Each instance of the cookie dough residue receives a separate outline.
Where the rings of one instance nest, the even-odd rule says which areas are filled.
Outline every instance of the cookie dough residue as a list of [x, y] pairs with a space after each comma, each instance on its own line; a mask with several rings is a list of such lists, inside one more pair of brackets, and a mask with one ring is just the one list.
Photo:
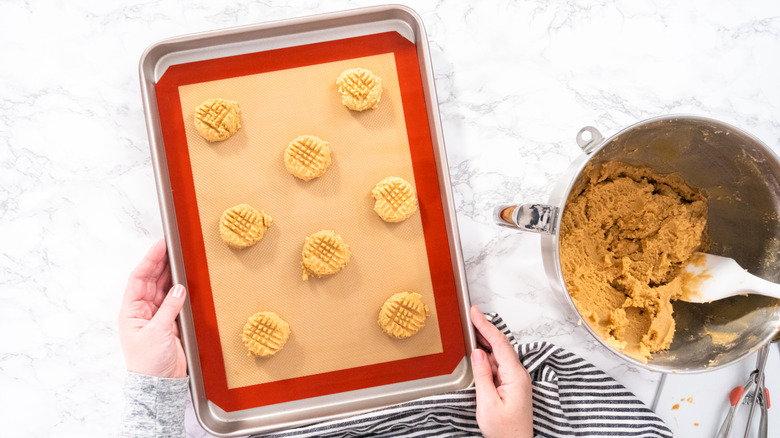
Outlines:
[[729, 347], [733, 345], [737, 339], [740, 333], [725, 332], [713, 331], [709, 328], [705, 328], [704, 333], [710, 336], [713, 344], [725, 347]]
[[675, 327], [672, 302], [683, 294], [681, 270], [696, 251], [706, 251], [706, 228], [707, 204], [704, 195], [688, 186], [678, 175], [659, 175], [648, 168], [631, 166], [623, 163], [611, 162], [586, 169], [586, 180], [580, 190], [572, 192], [563, 213], [560, 234], [560, 255], [564, 279], [568, 290], [581, 315], [596, 332], [612, 346], [641, 361], [649, 359], [652, 353], [667, 349], [673, 340]]

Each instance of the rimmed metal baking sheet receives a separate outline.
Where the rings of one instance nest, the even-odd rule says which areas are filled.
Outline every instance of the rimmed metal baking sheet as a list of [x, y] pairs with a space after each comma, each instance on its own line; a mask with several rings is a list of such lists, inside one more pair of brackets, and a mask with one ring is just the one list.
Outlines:
[[189, 302], [180, 316], [183, 340], [188, 358], [193, 403], [199, 420], [204, 428], [215, 435], [239, 435], [281, 429], [344, 416], [432, 394], [461, 389], [472, 384], [468, 355], [476, 345], [468, 316], [469, 302], [453, 204], [426, 36], [420, 19], [412, 10], [399, 6], [381, 6], [209, 32], [165, 40], [150, 46], [140, 60], [140, 75], [144, 107], [164, 227], [167, 237], [174, 281], [185, 283], [187, 278], [183, 263], [178, 230], [155, 93], [155, 85], [169, 67], [180, 64], [381, 33], [393, 31], [415, 44], [426, 103], [429, 127], [433, 146], [452, 266], [456, 284], [466, 353], [452, 374], [309, 398], [255, 408], [227, 412], [206, 398], [196, 339]]

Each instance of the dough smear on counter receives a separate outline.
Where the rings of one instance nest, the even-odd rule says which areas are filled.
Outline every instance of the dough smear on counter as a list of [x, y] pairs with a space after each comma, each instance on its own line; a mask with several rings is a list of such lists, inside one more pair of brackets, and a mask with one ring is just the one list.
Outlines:
[[667, 349], [672, 342], [675, 328], [672, 302], [683, 294], [681, 269], [695, 252], [706, 250], [706, 229], [707, 203], [703, 194], [691, 188], [678, 175], [662, 175], [644, 167], [636, 167], [617, 162], [609, 162], [598, 166], [589, 166], [586, 170], [585, 180], [579, 190], [572, 191], [563, 212], [560, 234], [560, 252], [564, 281], [577, 309], [590, 326], [612, 346], [643, 362], [651, 357], [651, 353]]

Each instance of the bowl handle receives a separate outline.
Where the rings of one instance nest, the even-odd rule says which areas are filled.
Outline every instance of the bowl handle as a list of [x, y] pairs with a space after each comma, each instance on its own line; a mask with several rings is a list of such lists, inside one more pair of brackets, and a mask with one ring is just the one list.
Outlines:
[[593, 152], [596, 148], [600, 146], [604, 139], [603, 135], [595, 127], [589, 126], [584, 126], [577, 134], [576, 141], [581, 150], [587, 154]]
[[520, 205], [502, 205], [495, 208], [493, 212], [493, 219], [495, 224], [505, 227], [543, 234], [553, 234], [555, 230], [555, 222], [558, 214], [559, 208], [554, 206], [543, 204], [522, 204]]

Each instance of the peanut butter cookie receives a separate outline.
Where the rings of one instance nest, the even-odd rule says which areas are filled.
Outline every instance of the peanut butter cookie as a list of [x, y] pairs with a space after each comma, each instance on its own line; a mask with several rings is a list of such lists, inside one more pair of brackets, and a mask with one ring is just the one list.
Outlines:
[[288, 323], [275, 313], [268, 311], [263, 311], [254, 314], [248, 320], [243, 329], [242, 336], [242, 340], [248, 351], [248, 355], [265, 357], [274, 355], [284, 347], [290, 335], [291, 331]]
[[348, 262], [351, 256], [351, 251], [341, 236], [331, 230], [321, 230], [307, 237], [303, 247], [301, 264], [303, 273], [303, 280], [307, 280], [310, 274], [321, 278], [335, 273], [342, 269]]
[[418, 208], [418, 203], [415, 190], [410, 183], [399, 177], [388, 177], [379, 182], [372, 191], [372, 195], [375, 199], [374, 211], [386, 222], [400, 222], [408, 218], [416, 212]]
[[329, 143], [313, 135], [301, 135], [289, 143], [285, 151], [284, 162], [287, 170], [293, 175], [305, 181], [317, 178], [323, 175], [331, 165], [331, 159]]
[[393, 337], [400, 339], [407, 338], [415, 334], [425, 325], [425, 321], [430, 312], [428, 307], [422, 301], [421, 294], [404, 291], [395, 294], [388, 298], [382, 306], [379, 313], [378, 323], [384, 332]]
[[362, 111], [368, 109], [376, 108], [381, 98], [382, 90], [382, 82], [380, 77], [374, 74], [371, 70], [360, 68], [352, 68], [342, 72], [336, 82], [342, 98], [342, 103], [348, 108], [355, 111]]
[[273, 221], [271, 216], [262, 211], [259, 211], [247, 204], [240, 204], [226, 210], [222, 215], [220, 220], [219, 229], [221, 238], [229, 245], [236, 248], [245, 248], [253, 245], [259, 241], [264, 235], [268, 227], [272, 225]]
[[239, 113], [240, 115], [240, 109], [237, 102], [218, 98], [205, 100], [201, 105], [196, 108], [194, 116], [194, 124], [196, 129], [201, 136], [210, 142], [223, 141], [235, 134], [241, 128]]

